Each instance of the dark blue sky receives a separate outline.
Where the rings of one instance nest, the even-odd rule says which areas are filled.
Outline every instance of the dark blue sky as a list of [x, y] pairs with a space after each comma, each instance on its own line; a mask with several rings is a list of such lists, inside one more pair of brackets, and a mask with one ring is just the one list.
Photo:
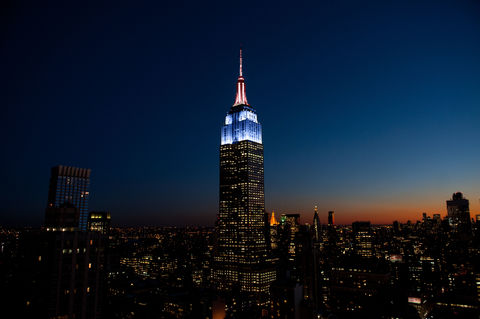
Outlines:
[[318, 1], [309, 5], [292, 2], [206, 2], [160, 1], [150, 6], [116, 3], [80, 8], [60, 2], [49, 7], [34, 7], [13, 1], [3, 9], [0, 56], [2, 63], [2, 143], [1, 224], [41, 224], [46, 203], [50, 167], [59, 164], [92, 168], [91, 209], [111, 210], [115, 224], [213, 224], [217, 210], [218, 186], [218, 154], [221, 124], [233, 100], [238, 67], [238, 48], [242, 43], [248, 100], [257, 110], [264, 134], [266, 206], [268, 211], [302, 213], [308, 222], [314, 205], [318, 205], [324, 222], [327, 210], [335, 210], [339, 223], [366, 218], [378, 223], [418, 218], [422, 211], [445, 213], [445, 200], [455, 191], [462, 190], [471, 201], [472, 214], [480, 213], [480, 9], [479, 1]]

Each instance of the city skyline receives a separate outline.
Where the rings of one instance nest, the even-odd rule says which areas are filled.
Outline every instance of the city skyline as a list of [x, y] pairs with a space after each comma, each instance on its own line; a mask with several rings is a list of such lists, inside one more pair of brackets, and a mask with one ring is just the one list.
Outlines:
[[[295, 8], [296, 16], [277, 29], [271, 26], [276, 17], [287, 12], [288, 7], [244, 9], [232, 13], [228, 4], [219, 8], [220, 13], [235, 14], [233, 21], [266, 15], [257, 28], [248, 26], [244, 28], [211, 14], [212, 20], [193, 31], [185, 27], [197, 25], [196, 7], [154, 7], [152, 13], [168, 8], [168, 15], [162, 23], [142, 9], [130, 13], [125, 7], [109, 12], [98, 9], [104, 20], [85, 10], [75, 12], [73, 7], [35, 10], [17, 7], [11, 9], [18, 14], [10, 16], [11, 28], [5, 38], [10, 50], [0, 53], [7, 62], [7, 114], [5, 152], [11, 155], [3, 158], [2, 211], [0, 224], [42, 224], [50, 168], [57, 165], [92, 168], [90, 209], [111, 211], [117, 225], [183, 225], [190, 224], [213, 225], [218, 209], [218, 168], [215, 164], [218, 153], [218, 133], [225, 108], [232, 101], [237, 49], [242, 41], [245, 52], [249, 98], [253, 100], [265, 130], [265, 186], [266, 210], [278, 213], [300, 213], [304, 222], [312, 223], [314, 205], [318, 207], [320, 222], [325, 225], [328, 211], [335, 211], [336, 224], [348, 224], [357, 220], [368, 220], [375, 224], [388, 224], [393, 221], [420, 220], [422, 212], [446, 214], [445, 201], [458, 190], [469, 199], [472, 217], [480, 212], [479, 132], [476, 119], [480, 118], [478, 81], [480, 45], [476, 36], [480, 30], [479, 5], [448, 2], [432, 9], [420, 5], [378, 4], [375, 8], [320, 4], [310, 12], [301, 7]], [[169, 24], [177, 27], [162, 41], [152, 40], [152, 34], [166, 35]], [[34, 30], [21, 25], [26, 18], [40, 26]], [[75, 26], [89, 17], [85, 31]], [[133, 22], [120, 25], [129, 14]], [[87, 52], [92, 48], [98, 51], [94, 58]], [[121, 29], [105, 27], [105, 21]], [[373, 26], [384, 31], [372, 32]]]
[[29, 318], [102, 319], [160, 318], [165, 319], [334, 319], [381, 318], [426, 319], [480, 319], [480, 76], [480, 2], [471, 0], [409, 1], [320, 1], [310, 4], [287, 2], [219, 2], [161, 1], [143, 5], [120, 0], [113, 4], [98, 2], [92, 5], [63, 2], [40, 4], [8, 3], [2, 16], [4, 48], [0, 53], [5, 104], [1, 166], [0, 255], [1, 317]]

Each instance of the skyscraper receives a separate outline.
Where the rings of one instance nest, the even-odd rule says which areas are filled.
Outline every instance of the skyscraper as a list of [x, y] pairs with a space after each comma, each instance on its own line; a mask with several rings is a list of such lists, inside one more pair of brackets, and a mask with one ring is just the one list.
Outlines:
[[373, 238], [371, 230], [371, 226], [370, 222], [357, 221], [357, 222], [352, 223], [352, 229], [354, 237], [354, 242], [355, 246], [354, 247], [355, 253], [359, 256], [367, 258], [373, 257]]
[[319, 241], [320, 237], [320, 223], [318, 213], [318, 209], [316, 205], [314, 211], [313, 225], [314, 239], [317, 243]]
[[52, 168], [51, 173], [47, 209], [47, 215], [52, 215], [51, 209], [68, 207], [77, 209], [78, 211], [79, 219], [78, 226], [80, 230], [86, 230], [87, 226], [89, 189], [90, 183], [90, 176], [91, 170], [89, 169], [65, 166], [60, 165]]
[[329, 211], [328, 214], [328, 226], [333, 226], [334, 224], [334, 211]]
[[19, 244], [22, 268], [19, 270], [24, 283], [20, 286], [29, 287], [26, 293], [28, 300], [25, 314], [18, 317], [55, 318], [98, 318], [101, 314], [101, 298], [103, 290], [103, 277], [105, 241], [105, 236], [98, 232], [85, 231], [87, 227], [82, 227], [81, 220], [86, 217], [88, 206], [89, 185], [90, 169], [61, 166], [52, 167], [45, 219], [45, 228], [40, 231], [32, 231], [25, 234]]
[[216, 224], [217, 243], [214, 255], [214, 263], [212, 273], [217, 289], [225, 291], [237, 291], [242, 294], [252, 296], [248, 300], [250, 305], [262, 305], [268, 297], [270, 284], [275, 278], [275, 272], [270, 261], [270, 244], [266, 239], [266, 230], [268, 226], [265, 219], [263, 150], [261, 125], [258, 121], [256, 111], [247, 101], [245, 89], [245, 83], [242, 71], [242, 53], [240, 49], [240, 70], [237, 82], [235, 102], [226, 116], [221, 133], [220, 160], [220, 179], [219, 212]]
[[452, 199], [447, 201], [447, 216], [449, 223], [452, 228], [454, 234], [460, 234], [463, 236], [467, 236], [471, 229], [470, 213], [469, 208], [469, 201], [465, 198], [461, 192], [457, 192], [452, 195]]
[[270, 226], [277, 226], [279, 224], [275, 217], [274, 212], [275, 211], [272, 211], [270, 219]]
[[278, 248], [279, 235], [278, 231], [280, 227], [279, 228], [279, 223], [276, 219], [274, 213], [274, 211], [272, 211], [270, 221], [269, 220], [270, 228], [270, 233], [269, 235], [271, 246], [272, 251]]

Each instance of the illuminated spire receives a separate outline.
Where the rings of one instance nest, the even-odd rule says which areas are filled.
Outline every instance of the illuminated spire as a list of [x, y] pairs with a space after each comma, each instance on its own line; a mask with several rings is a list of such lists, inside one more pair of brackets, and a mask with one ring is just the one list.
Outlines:
[[278, 223], [275, 218], [274, 213], [274, 211], [272, 211], [272, 214], [270, 220], [270, 226], [274, 226], [278, 225]]
[[237, 82], [236, 92], [236, 96], [234, 106], [241, 105], [249, 105], [246, 97], [245, 84], [243, 75], [242, 54], [242, 49], [240, 49], [240, 57], [239, 72], [239, 76]]

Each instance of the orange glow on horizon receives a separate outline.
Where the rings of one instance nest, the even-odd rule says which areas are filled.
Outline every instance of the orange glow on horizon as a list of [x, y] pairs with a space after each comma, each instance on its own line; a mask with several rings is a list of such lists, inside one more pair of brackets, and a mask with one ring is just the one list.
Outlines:
[[[348, 225], [356, 221], [369, 221], [373, 224], [391, 224], [395, 221], [402, 223], [409, 221], [413, 223], [422, 219], [422, 214], [425, 212], [428, 216], [433, 217], [433, 214], [440, 214], [442, 219], [446, 217], [447, 213], [445, 200], [442, 204], [417, 205], [421, 208], [404, 205], [381, 203], [368, 206], [366, 204], [362, 205], [358, 205], [358, 210], [350, 205], [345, 205], [337, 209], [333, 209], [319, 206], [318, 212], [321, 224], [327, 224], [328, 218], [328, 211], [332, 209], [335, 213], [335, 224], [340, 225]], [[281, 211], [281, 214], [288, 213], [300, 213], [300, 219], [302, 224], [313, 224], [314, 209], [311, 210], [305, 209]], [[475, 219], [475, 215], [480, 214], [480, 205], [474, 201], [470, 200], [470, 217]]]

